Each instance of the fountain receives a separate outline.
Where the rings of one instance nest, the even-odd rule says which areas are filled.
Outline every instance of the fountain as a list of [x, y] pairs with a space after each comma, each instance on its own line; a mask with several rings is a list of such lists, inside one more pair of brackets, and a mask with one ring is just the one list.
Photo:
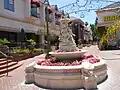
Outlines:
[[50, 52], [51, 55], [56, 57], [58, 59], [76, 59], [80, 58], [80, 56], [84, 54], [85, 52], [86, 54], [86, 50], [79, 50], [78, 46], [77, 48], [76, 45], [76, 44], [73, 38], [73, 36], [75, 36], [72, 32], [72, 30], [67, 26], [69, 25], [65, 23], [70, 21], [70, 19], [61, 19], [60, 22], [61, 22], [60, 27], [60, 31], [59, 42], [60, 40], [59, 46], [59, 50], [58, 50], [55, 52]]
[[26, 73], [25, 78], [25, 83], [34, 83], [39, 86], [42, 87], [52, 89], [72, 89], [85, 88], [86, 90], [90, 89], [94, 89], [97, 88], [97, 84], [102, 82], [102, 81], [106, 79], [107, 75], [107, 66], [105, 60], [104, 60], [99, 57], [92, 55], [84, 54], [87, 52], [83, 50], [80, 50], [77, 48], [75, 43], [73, 39], [73, 34], [71, 30], [67, 25], [69, 19], [61, 19], [60, 39], [60, 40], [59, 48], [60, 49], [54, 52], [50, 52], [51, 55], [52, 56], [47, 59], [41, 59], [30, 64], [26, 67], [25, 72]]

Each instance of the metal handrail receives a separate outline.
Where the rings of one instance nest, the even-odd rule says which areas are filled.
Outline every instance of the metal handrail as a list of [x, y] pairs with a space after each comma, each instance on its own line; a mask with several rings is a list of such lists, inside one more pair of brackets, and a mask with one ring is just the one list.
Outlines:
[[[1, 51], [0, 50], [0, 54], [2, 54], [6, 59], [7, 64], [6, 62], [7, 68], [6, 67], [7, 70], [7, 75], [5, 76], [8, 76], [8, 58], [10, 58], [10, 57]], [[12, 57], [11, 56], [11, 58], [12, 58]]]
[[8, 58], [8, 56], [4, 53], [1, 51], [0, 50], [0, 55], [1, 53], [4, 57]]

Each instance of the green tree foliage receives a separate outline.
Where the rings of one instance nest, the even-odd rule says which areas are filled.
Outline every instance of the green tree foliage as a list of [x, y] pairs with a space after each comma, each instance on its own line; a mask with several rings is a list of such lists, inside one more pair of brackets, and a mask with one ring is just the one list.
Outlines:
[[114, 23], [109, 26], [106, 33], [105, 32], [100, 41], [100, 42], [102, 45], [107, 44], [111, 41], [115, 41], [116, 37], [116, 31], [117, 33], [120, 29], [120, 21], [118, 21]]
[[9, 42], [5, 37], [4, 39], [0, 39], [0, 44], [5, 44], [9, 43]]
[[35, 45], [37, 43], [32, 39], [26, 41], [31, 45]]
[[88, 22], [85, 22], [85, 26], [88, 26]]
[[99, 33], [96, 25], [94, 24], [90, 24], [90, 29], [91, 27], [93, 37], [96, 38], [94, 37], [99, 37]]
[[98, 23], [98, 17], [96, 17], [95, 24], [96, 26]]

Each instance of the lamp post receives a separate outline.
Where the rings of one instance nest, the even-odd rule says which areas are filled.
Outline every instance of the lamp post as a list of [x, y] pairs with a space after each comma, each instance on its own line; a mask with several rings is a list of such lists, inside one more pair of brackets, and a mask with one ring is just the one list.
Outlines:
[[45, 58], [47, 59], [49, 55], [50, 44], [49, 37], [49, 25], [48, 20], [49, 22], [49, 16], [48, 7], [47, 5], [45, 9], [46, 17], [46, 22], [47, 34], [47, 50], [46, 54], [47, 54]]
[[[49, 55], [50, 44], [49, 37], [49, 17], [48, 6], [48, 1], [46, 0], [44, 2], [40, 2], [40, 4], [46, 5], [45, 9], [45, 19], [46, 23], [47, 35], [46, 34], [47, 38], [47, 44], [46, 57], [45, 58], [47, 59]], [[46, 3], [47, 3], [47, 4], [46, 4]]]

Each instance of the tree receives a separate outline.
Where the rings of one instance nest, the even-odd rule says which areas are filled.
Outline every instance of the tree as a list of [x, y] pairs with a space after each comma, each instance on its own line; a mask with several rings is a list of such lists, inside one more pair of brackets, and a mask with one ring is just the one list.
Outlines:
[[85, 22], [85, 26], [88, 26], [88, 22]]
[[90, 29], [91, 27], [93, 39], [97, 38], [98, 36], [99, 38], [99, 33], [97, 28], [95, 24], [90, 24]]
[[104, 33], [100, 41], [101, 46], [103, 46], [107, 44], [107, 45], [111, 42], [113, 42], [117, 40], [117, 33], [120, 32], [120, 21], [118, 21], [114, 23], [109, 26], [106, 33]]
[[98, 17], [96, 17], [95, 24], [96, 26], [98, 23]]

